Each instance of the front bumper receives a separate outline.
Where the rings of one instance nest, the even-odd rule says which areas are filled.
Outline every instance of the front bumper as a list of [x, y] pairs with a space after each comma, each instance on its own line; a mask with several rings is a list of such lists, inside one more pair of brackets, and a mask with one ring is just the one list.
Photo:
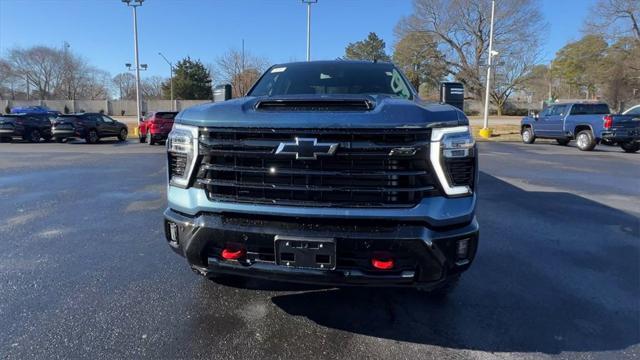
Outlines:
[[[475, 257], [479, 233], [478, 224], [474, 216], [466, 223], [440, 228], [428, 227], [425, 222], [364, 219], [282, 217], [203, 212], [191, 216], [168, 208], [164, 213], [166, 239], [173, 250], [186, 258], [190, 265], [206, 275], [229, 274], [275, 280], [331, 285], [418, 286], [425, 288], [436, 288], [467, 269]], [[285, 236], [309, 238], [335, 238], [337, 264], [335, 270], [299, 269], [276, 264], [274, 257], [274, 241], [276, 236]], [[370, 265], [371, 253], [382, 250], [397, 255], [397, 267], [393, 270], [377, 270]], [[247, 257], [241, 260], [223, 260], [219, 253], [228, 243], [239, 244], [247, 248]], [[464, 239], [469, 242], [467, 256], [460, 258], [456, 253], [457, 242]], [[175, 230], [172, 239], [171, 224], [175, 224]]]

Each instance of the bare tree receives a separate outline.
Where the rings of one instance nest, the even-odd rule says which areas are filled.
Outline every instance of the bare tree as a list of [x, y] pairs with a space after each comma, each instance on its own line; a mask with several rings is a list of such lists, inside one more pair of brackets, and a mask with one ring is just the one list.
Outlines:
[[16, 75], [14, 70], [9, 62], [0, 58], [0, 99], [16, 99], [16, 87], [19, 83], [19, 79]]
[[135, 76], [130, 73], [120, 73], [115, 76], [112, 80], [115, 86], [118, 91], [119, 99], [122, 100], [130, 100], [135, 99]]
[[590, 13], [594, 15], [586, 21], [586, 33], [606, 34], [610, 38], [617, 39], [628, 36], [633, 38], [640, 43], [640, 1], [636, 0], [598, 0], [592, 7]]
[[263, 71], [268, 67], [268, 61], [265, 59], [246, 52], [244, 54], [236, 49], [231, 49], [217, 60], [215, 68], [216, 77], [223, 81], [232, 84], [232, 91], [235, 97], [240, 96], [244, 96]]
[[78, 85], [77, 92], [77, 99], [86, 99], [90, 100], [107, 99], [110, 97], [110, 93], [111, 77], [109, 73], [105, 71], [91, 67], [88, 67], [84, 75], [80, 78], [81, 80]]
[[24, 79], [28, 88], [32, 86], [36, 90], [37, 96], [41, 99], [48, 99], [61, 80], [63, 71], [63, 61], [61, 52], [53, 48], [42, 46], [37, 46], [26, 49], [16, 48], [9, 50], [8, 60], [17, 75]]
[[163, 84], [167, 80], [159, 76], [152, 76], [142, 80], [141, 85], [141, 90], [142, 94], [145, 99], [163, 99], [163, 92], [162, 88]]
[[[401, 20], [398, 27], [400, 33], [423, 32], [432, 35], [445, 55], [444, 59], [449, 71], [458, 80], [464, 83], [468, 92], [477, 98], [481, 98], [484, 93], [484, 88], [489, 37], [491, 0], [413, 0], [413, 15]], [[490, 95], [494, 103], [499, 107], [499, 111], [513, 91], [518, 87], [521, 79], [537, 61], [540, 48], [540, 38], [544, 25], [539, 2], [535, 0], [497, 0], [494, 27], [494, 49], [501, 54], [495, 62], [496, 84]]]

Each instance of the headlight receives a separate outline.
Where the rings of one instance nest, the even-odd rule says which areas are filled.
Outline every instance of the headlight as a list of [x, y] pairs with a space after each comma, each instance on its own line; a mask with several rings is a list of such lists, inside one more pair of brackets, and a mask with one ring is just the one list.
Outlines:
[[168, 135], [167, 141], [169, 184], [171, 185], [185, 188], [188, 187], [190, 178], [196, 161], [198, 149], [198, 127], [179, 124], [174, 124], [172, 131]]
[[475, 177], [475, 141], [469, 130], [469, 126], [457, 126], [459, 127], [437, 128], [433, 128], [431, 137], [430, 158], [438, 179], [447, 195], [464, 195], [472, 193], [472, 188]]

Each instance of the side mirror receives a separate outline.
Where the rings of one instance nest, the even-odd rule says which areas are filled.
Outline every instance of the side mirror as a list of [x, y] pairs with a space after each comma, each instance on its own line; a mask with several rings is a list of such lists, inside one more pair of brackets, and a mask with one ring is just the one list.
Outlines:
[[232, 98], [232, 88], [230, 84], [222, 84], [224, 85], [219, 85], [214, 87], [213, 94], [213, 101], [215, 102], [219, 102], [228, 100]]
[[442, 82], [440, 90], [440, 102], [451, 105], [457, 108], [464, 112], [464, 87], [462, 83], [454, 82]]

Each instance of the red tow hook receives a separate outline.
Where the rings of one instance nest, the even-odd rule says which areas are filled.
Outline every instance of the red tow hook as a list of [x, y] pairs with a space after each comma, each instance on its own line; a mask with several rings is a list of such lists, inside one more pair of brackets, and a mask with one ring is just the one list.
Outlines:
[[246, 256], [246, 250], [243, 248], [234, 248], [232, 249], [228, 248], [224, 248], [221, 253], [222, 258], [228, 260], [237, 260]]
[[371, 263], [374, 268], [381, 270], [388, 270], [393, 269], [395, 264], [393, 259], [390, 253], [386, 252], [375, 252], [371, 259]]

